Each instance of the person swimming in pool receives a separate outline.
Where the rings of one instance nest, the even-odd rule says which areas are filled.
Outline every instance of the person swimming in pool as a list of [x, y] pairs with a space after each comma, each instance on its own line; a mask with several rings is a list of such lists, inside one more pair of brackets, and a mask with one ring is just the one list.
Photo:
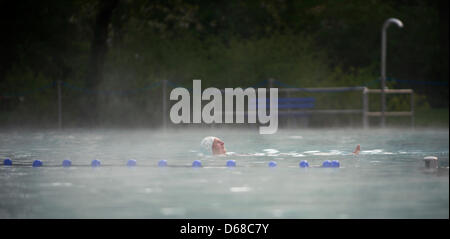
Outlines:
[[[207, 136], [209, 137], [205, 137], [201, 142], [201, 146], [207, 153], [211, 153], [213, 155], [226, 155], [226, 150], [224, 144], [225, 144], [223, 141], [216, 137], [212, 136]], [[361, 149], [360, 148], [360, 144], [358, 144], [355, 149], [352, 153], [354, 155], [358, 155]]]
[[224, 155], [226, 154], [226, 150], [224, 146], [224, 142], [218, 138], [213, 136], [208, 136], [203, 139], [201, 143], [202, 148], [208, 153], [212, 153], [212, 155]]
[[353, 153], [354, 155], [358, 155], [360, 151], [360, 144], [358, 144], [355, 149]]

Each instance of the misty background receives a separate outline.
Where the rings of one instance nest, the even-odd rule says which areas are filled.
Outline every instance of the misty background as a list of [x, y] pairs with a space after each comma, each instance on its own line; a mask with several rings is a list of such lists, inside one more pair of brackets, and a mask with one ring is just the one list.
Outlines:
[[[372, 89], [380, 88], [381, 28], [385, 20], [391, 17], [399, 18], [404, 24], [403, 28], [392, 27], [388, 28], [387, 53], [387, 86], [391, 89], [414, 89], [416, 126], [448, 126], [448, 1], [395, 0], [345, 1], [322, 0], [312, 1], [277, 0], [273, 1], [204, 1], [82, 0], [64, 1], [42, 0], [1, 1], [0, 76], [0, 124], [4, 127], [58, 127], [58, 81], [61, 85], [63, 127], [98, 126], [129, 127], [162, 127], [162, 81], [169, 81], [167, 99], [171, 88], [179, 86], [191, 88], [193, 79], [202, 79], [202, 89], [209, 87], [268, 87], [267, 81], [272, 78], [288, 87], [319, 87], [366, 86]], [[315, 95], [323, 108], [360, 107], [360, 95], [344, 94], [338, 95], [328, 94], [324, 96]], [[311, 126], [360, 125], [359, 116], [325, 116], [312, 121]], [[408, 100], [398, 96], [388, 96], [387, 110], [408, 110]], [[373, 96], [370, 107], [372, 111], [380, 111], [379, 96]], [[404, 124], [401, 118], [390, 122]]]

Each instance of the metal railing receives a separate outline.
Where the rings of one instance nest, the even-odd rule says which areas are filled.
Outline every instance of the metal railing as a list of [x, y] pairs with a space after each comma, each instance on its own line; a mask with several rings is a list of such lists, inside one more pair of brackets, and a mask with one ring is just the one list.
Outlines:
[[[366, 129], [369, 125], [368, 121], [370, 117], [375, 117], [396, 116], [411, 116], [411, 127], [414, 127], [415, 122], [414, 115], [414, 91], [411, 89], [371, 89], [365, 88], [363, 95], [363, 103], [364, 107], [363, 124]], [[410, 94], [410, 111], [399, 111], [395, 112], [391, 111], [391, 112], [386, 111], [374, 112], [369, 112], [369, 99], [368, 95], [372, 93], [373, 94]], [[382, 121], [382, 127], [384, 127], [384, 123]]]
[[[295, 88], [276, 81], [273, 79], [269, 79], [267, 83], [269, 88], [272, 88], [276, 85], [284, 87], [282, 88], [278, 88], [278, 93], [284, 92], [289, 99], [291, 94], [300, 92], [307, 93], [327, 93], [348, 92], [357, 91], [361, 92], [362, 108], [346, 109], [289, 109], [279, 110], [278, 113], [285, 113], [294, 115], [300, 113], [313, 115], [314, 114], [360, 114], [362, 117], [362, 124], [363, 128], [370, 128], [369, 117], [380, 117], [387, 116], [391, 117], [402, 116], [411, 116], [411, 126], [414, 127], [414, 93], [412, 89], [385, 89], [384, 94], [409, 94], [411, 95], [410, 99], [411, 111], [383, 112], [369, 112], [369, 94], [380, 94], [384, 92], [380, 89], [370, 89], [364, 86], [348, 87], [336, 87], [314, 88]], [[168, 112], [168, 104], [163, 99], [163, 121], [168, 120], [164, 113], [164, 112]], [[163, 80], [163, 91], [165, 91], [167, 82]], [[164, 121], [162, 125], [167, 125]], [[242, 114], [246, 114], [243, 111]]]
[[[383, 117], [383, 112], [379, 111], [373, 112], [369, 111], [369, 94], [382, 94], [383, 92], [386, 94], [410, 94], [410, 111], [398, 111], [384, 112], [384, 116], [396, 117], [397, 116], [407, 116], [411, 117], [411, 126], [414, 127], [415, 120], [414, 115], [414, 91], [411, 89], [384, 89], [384, 92], [380, 89], [370, 89], [364, 86], [352, 87], [338, 87], [316, 88], [299, 88], [291, 87], [280, 82], [271, 79], [268, 81], [264, 81], [252, 88], [263, 87], [272, 87], [276, 84], [283, 87], [278, 89], [279, 92], [285, 92], [286, 97], [290, 97], [290, 94], [301, 92], [306, 93], [330, 93], [356, 91], [360, 91], [362, 95], [362, 107], [354, 109], [316, 109], [312, 108], [304, 109], [283, 109], [282, 113], [286, 113], [286, 112], [295, 114], [299, 113], [312, 114], [361, 114], [362, 118], [362, 124], [364, 128], [369, 128], [369, 117]], [[141, 93], [161, 87], [162, 93], [162, 126], [167, 127], [168, 120], [167, 117], [169, 102], [167, 91], [171, 88], [178, 87], [168, 80], [161, 80], [163, 81], [153, 82], [149, 86], [137, 89], [130, 90], [108, 91], [100, 91], [105, 94], [132, 94]], [[56, 87], [57, 91], [58, 125], [59, 129], [63, 127], [63, 121], [62, 112], [63, 108], [62, 95], [62, 88], [79, 91], [86, 94], [94, 94], [90, 90], [75, 86], [59, 80]], [[38, 89], [39, 91], [50, 88], [46, 86]]]

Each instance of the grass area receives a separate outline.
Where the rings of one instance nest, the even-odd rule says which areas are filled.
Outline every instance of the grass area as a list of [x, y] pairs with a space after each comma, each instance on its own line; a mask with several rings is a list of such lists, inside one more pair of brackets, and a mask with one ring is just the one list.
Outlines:
[[415, 125], [419, 127], [448, 127], [449, 125], [449, 111], [448, 107], [443, 109], [435, 109], [421, 110], [417, 110], [415, 113]]
[[[449, 108], [444, 108], [442, 109], [420, 109], [415, 111], [414, 118], [414, 123], [415, 127], [444, 127], [449, 128]], [[388, 117], [386, 121], [386, 126], [405, 127], [410, 127], [411, 124], [411, 120], [409, 116], [403, 117]], [[371, 123], [377, 124], [377, 122], [373, 122]]]

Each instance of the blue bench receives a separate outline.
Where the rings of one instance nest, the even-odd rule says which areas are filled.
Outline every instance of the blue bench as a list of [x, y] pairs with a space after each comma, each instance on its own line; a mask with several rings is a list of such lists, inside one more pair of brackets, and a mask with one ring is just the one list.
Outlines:
[[[306, 112], [300, 112], [298, 111], [312, 109], [315, 107], [315, 98], [311, 97], [306, 97], [296, 98], [290, 97], [288, 98], [279, 98], [278, 101], [278, 115], [281, 116], [296, 116], [300, 117], [303, 116], [307, 116], [310, 114]], [[270, 99], [266, 99], [266, 109], [269, 109], [270, 105]], [[256, 99], [255, 101], [257, 109], [258, 107], [258, 103]], [[294, 112], [290, 112], [291, 109]]]

